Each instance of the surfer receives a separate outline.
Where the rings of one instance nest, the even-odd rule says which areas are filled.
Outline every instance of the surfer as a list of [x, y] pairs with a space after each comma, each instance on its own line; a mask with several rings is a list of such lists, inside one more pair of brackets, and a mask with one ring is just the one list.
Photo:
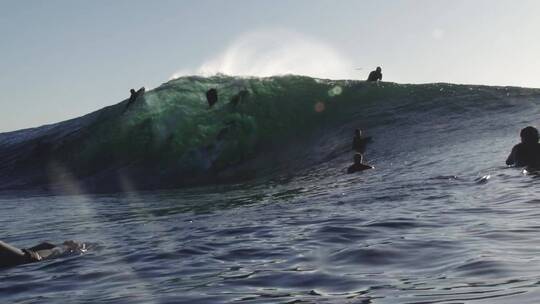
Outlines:
[[143, 96], [145, 92], [145, 88], [143, 87], [142, 87], [137, 91], [136, 91], [133, 89], [129, 90], [131, 95], [128, 102], [126, 106], [126, 110], [141, 96]]
[[355, 132], [353, 139], [352, 149], [357, 152], [362, 154], [365, 153], [367, 143], [371, 141], [371, 137], [364, 137], [362, 136], [362, 132], [360, 129], [356, 129]]
[[20, 249], [1, 241], [0, 242], [0, 267], [7, 267], [36, 262], [60, 256], [67, 253], [74, 252], [82, 252], [86, 251], [86, 246], [84, 243], [80, 243], [73, 241], [66, 241], [61, 245], [58, 246], [47, 242], [42, 243], [36, 246], [26, 249]]
[[381, 81], [382, 79], [381, 67], [377, 67], [376, 70], [370, 72], [370, 73], [367, 80], [368, 82]]
[[512, 148], [511, 152], [506, 161], [506, 165], [514, 165], [519, 167], [528, 166], [534, 168], [540, 168], [540, 152], [539, 133], [536, 128], [531, 126], [527, 126], [521, 130], [520, 135], [521, 139], [521, 143], [517, 144]]
[[206, 92], [206, 96], [209, 107], [211, 109], [218, 100], [217, 89], [213, 88], [211, 88]]
[[361, 171], [368, 169], [373, 169], [374, 167], [370, 165], [364, 164], [363, 163], [363, 157], [361, 153], [356, 153], [354, 156], [354, 161], [353, 165], [349, 166], [347, 170], [347, 173], [353, 173]]
[[250, 92], [245, 89], [244, 89], [240, 91], [235, 95], [231, 98], [230, 103], [231, 104], [236, 107], [239, 103], [246, 99], [249, 93]]

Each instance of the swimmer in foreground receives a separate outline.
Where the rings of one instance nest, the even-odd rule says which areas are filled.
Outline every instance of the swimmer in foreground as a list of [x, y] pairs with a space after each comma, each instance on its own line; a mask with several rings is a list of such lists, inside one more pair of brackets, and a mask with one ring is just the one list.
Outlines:
[[0, 242], [0, 268], [14, 266], [36, 262], [61, 256], [70, 253], [82, 253], [86, 251], [86, 246], [84, 243], [80, 243], [73, 241], [66, 241], [62, 244], [58, 246], [50, 243], [45, 242], [33, 247], [26, 249], [20, 249], [1, 241]]
[[354, 156], [354, 164], [348, 167], [347, 172], [348, 174], [353, 173], [361, 171], [368, 169], [373, 169], [374, 167], [370, 165], [363, 164], [363, 157], [361, 153], [356, 153]]
[[540, 169], [540, 153], [539, 132], [535, 127], [529, 126], [522, 129], [520, 133], [521, 142], [513, 147], [511, 152], [506, 161], [506, 165], [513, 165], [519, 167], [523, 167], [525, 166], [536, 169]]

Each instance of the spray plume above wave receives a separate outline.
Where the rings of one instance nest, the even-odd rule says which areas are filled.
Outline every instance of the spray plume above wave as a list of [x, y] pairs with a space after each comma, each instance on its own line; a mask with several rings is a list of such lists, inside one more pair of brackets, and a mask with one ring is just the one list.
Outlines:
[[209, 76], [219, 74], [242, 76], [252, 76], [265, 77], [290, 74], [333, 79], [354, 79], [353, 66], [349, 59], [326, 43], [288, 30], [259, 30], [244, 34], [230, 44], [222, 54], [204, 63], [198, 68], [194, 70], [181, 70], [172, 75], [171, 79], [189, 75]]

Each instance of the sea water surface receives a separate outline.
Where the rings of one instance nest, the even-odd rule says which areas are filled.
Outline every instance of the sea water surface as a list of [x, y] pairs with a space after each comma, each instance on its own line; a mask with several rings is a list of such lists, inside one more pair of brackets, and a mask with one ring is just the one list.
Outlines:
[[445, 95], [429, 105], [414, 105], [415, 99], [399, 101], [383, 109], [394, 118], [385, 123], [383, 112], [369, 112], [382, 122], [363, 130], [375, 140], [367, 147], [366, 160], [376, 169], [354, 174], [344, 174], [352, 155], [348, 148], [356, 121], [322, 130], [300, 159], [320, 155], [325, 156], [307, 166], [235, 184], [191, 187], [174, 190], [135, 191], [109, 194], [38, 194], [21, 191], [1, 195], [0, 227], [2, 240], [20, 247], [29, 247], [45, 240], [58, 243], [71, 239], [87, 243], [89, 249], [86, 253], [0, 270], [0, 297], [2, 303], [537, 303], [540, 295], [540, 178], [516, 168], [506, 168], [504, 161], [512, 146], [518, 142], [519, 128], [538, 122], [540, 93], [521, 94], [511, 91], [491, 100], [478, 100], [477, 93], [454, 99]]

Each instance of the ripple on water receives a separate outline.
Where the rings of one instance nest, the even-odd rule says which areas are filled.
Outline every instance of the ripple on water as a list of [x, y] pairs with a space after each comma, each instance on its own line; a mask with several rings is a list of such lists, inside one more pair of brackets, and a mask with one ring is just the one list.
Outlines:
[[362, 282], [350, 277], [327, 273], [323, 271], [318, 270], [314, 271], [262, 271], [252, 274], [248, 278], [227, 283], [231, 285], [246, 286], [261, 288], [281, 288], [306, 290], [319, 289], [335, 292], [340, 292], [353, 290], [357, 288], [364, 287], [366, 282]]
[[377, 231], [370, 229], [363, 229], [351, 227], [344, 226], [324, 225], [313, 233], [311, 236], [321, 242], [350, 244], [351, 243], [367, 239]]
[[329, 262], [335, 265], [356, 265], [379, 266], [388, 266], [403, 257], [403, 254], [398, 251], [390, 249], [364, 248], [346, 248], [332, 254], [328, 258], [328, 262]]
[[288, 254], [287, 246], [276, 250], [275, 248], [242, 248], [229, 250], [223, 254], [215, 255], [215, 259], [226, 261], [251, 260], [257, 259], [258, 260], [269, 260], [279, 258], [285, 258]]
[[409, 229], [423, 227], [435, 227], [436, 225], [420, 221], [416, 219], [398, 218], [394, 219], [389, 219], [381, 220], [364, 224], [364, 226], [369, 227], [376, 227], [394, 229]]
[[497, 278], [502, 275], [506, 274], [509, 268], [503, 263], [498, 261], [485, 259], [480, 260], [476, 259], [474, 260], [470, 260], [456, 267], [453, 270], [454, 273], [465, 277], [487, 277]]

